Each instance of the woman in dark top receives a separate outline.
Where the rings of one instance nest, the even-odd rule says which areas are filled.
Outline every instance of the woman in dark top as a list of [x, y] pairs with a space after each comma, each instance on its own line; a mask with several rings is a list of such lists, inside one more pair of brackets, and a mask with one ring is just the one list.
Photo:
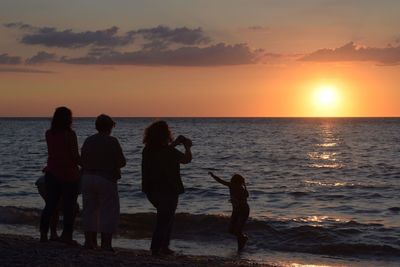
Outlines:
[[46, 203], [41, 215], [40, 228], [41, 234], [40, 239], [43, 243], [48, 240], [47, 233], [48, 235], [49, 225], [51, 218], [56, 211], [59, 202], [62, 197], [63, 201], [62, 209], [63, 213], [63, 231], [59, 241], [71, 244], [77, 244], [72, 238], [75, 215], [74, 210], [78, 194], [79, 174], [79, 168], [80, 158], [78, 148], [77, 136], [72, 129], [72, 111], [65, 107], [58, 107], [55, 112], [51, 123], [51, 127], [46, 133], [46, 139], [48, 151], [48, 156], [47, 165], [44, 170], [45, 174], [45, 184], [47, 195], [45, 202]]
[[[179, 194], [183, 193], [184, 189], [180, 174], [180, 164], [186, 164], [192, 161], [192, 157], [190, 149], [192, 145], [191, 140], [184, 137], [180, 136], [173, 142], [172, 135], [167, 123], [164, 121], [157, 121], [150, 125], [145, 131], [143, 143], [144, 141], [145, 146], [142, 153], [142, 190], [146, 195], [148, 199], [157, 210], [157, 214], [156, 225], [153, 234], [151, 245], [151, 250], [153, 255], [161, 255], [159, 254], [169, 255], [174, 253], [169, 247], [170, 238], [173, 221], [178, 202]], [[183, 143], [185, 150], [184, 154], [174, 147]]]

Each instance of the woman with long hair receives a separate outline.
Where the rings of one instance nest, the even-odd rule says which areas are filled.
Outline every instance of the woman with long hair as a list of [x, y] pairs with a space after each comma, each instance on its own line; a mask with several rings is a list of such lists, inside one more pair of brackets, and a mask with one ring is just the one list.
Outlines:
[[72, 129], [72, 111], [66, 107], [57, 107], [53, 116], [50, 129], [46, 131], [46, 139], [48, 151], [48, 156], [47, 165], [44, 170], [45, 174], [45, 186], [47, 194], [45, 201], [45, 206], [42, 212], [40, 224], [40, 241], [44, 242], [48, 240], [48, 235], [50, 220], [57, 210], [58, 204], [62, 197], [63, 227], [63, 232], [59, 239], [61, 241], [70, 244], [76, 244], [72, 237], [74, 225], [75, 215], [74, 211], [78, 194], [79, 176], [79, 170], [80, 158], [76, 133]]
[[[172, 135], [167, 123], [164, 121], [156, 121], [146, 128], [143, 141], [145, 146], [142, 153], [142, 190], [146, 195], [148, 199], [157, 211], [156, 225], [153, 234], [151, 245], [151, 250], [153, 255], [170, 255], [174, 253], [169, 247], [170, 240], [173, 221], [178, 202], [179, 195], [183, 193], [184, 189], [180, 173], [180, 164], [186, 164], [191, 162], [192, 158], [191, 149], [192, 143], [190, 139], [180, 136], [173, 141]], [[181, 144], [186, 148], [184, 154], [174, 147]]]

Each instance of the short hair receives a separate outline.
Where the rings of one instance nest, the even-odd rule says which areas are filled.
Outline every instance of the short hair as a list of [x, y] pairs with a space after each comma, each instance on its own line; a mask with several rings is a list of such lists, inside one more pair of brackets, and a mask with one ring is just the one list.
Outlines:
[[173, 137], [168, 125], [167, 122], [161, 120], [159, 121], [153, 122], [152, 124], [145, 129], [143, 141], [144, 144], [149, 146], [156, 147], [163, 146], [161, 145], [167, 144], [172, 141]]
[[68, 108], [63, 106], [61, 107], [57, 107], [54, 113], [51, 123], [51, 131], [62, 131], [71, 130], [72, 122], [72, 111]]
[[100, 132], [111, 131], [113, 127], [114, 128], [116, 124], [109, 115], [101, 114], [96, 119], [95, 125], [97, 130]]

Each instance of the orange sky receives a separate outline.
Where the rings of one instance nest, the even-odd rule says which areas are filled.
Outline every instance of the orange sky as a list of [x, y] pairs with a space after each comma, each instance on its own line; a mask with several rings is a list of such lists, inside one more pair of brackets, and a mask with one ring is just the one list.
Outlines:
[[[400, 69], [395, 67], [379, 67], [364, 63], [330, 64], [296, 62], [286, 66], [252, 65], [211, 68], [203, 67], [148, 67], [120, 66], [109, 69], [87, 66], [52, 66], [56, 73], [48, 74], [0, 73], [2, 84], [0, 104], [0, 115], [5, 116], [48, 116], [56, 106], [65, 105], [71, 107], [77, 116], [94, 116], [103, 112], [115, 116], [140, 116], [163, 117], [169, 116], [234, 117], [250, 116], [255, 117], [350, 116], [398, 116], [400, 112], [400, 91], [396, 82], [392, 77], [400, 74]], [[321, 85], [334, 85], [340, 98], [333, 110], [315, 105], [314, 92]]]
[[[184, 117], [305, 117], [310, 116], [391, 117], [400, 116], [400, 31], [399, 2], [389, 0], [375, 1], [333, 1], [329, 0], [279, 1], [270, 0], [249, 2], [234, 0], [182, 2], [178, 0], [145, 2], [116, 0], [111, 4], [106, 1], [94, 2], [55, 3], [49, 0], [40, 0], [40, 5], [25, 0], [1, 2], [0, 8], [0, 116], [51, 116], [55, 107], [63, 105], [70, 107], [76, 116], [95, 116], [103, 112], [113, 116]], [[334, 105], [326, 105], [315, 99], [316, 89], [323, 87], [334, 88]], [[225, 12], [228, 4], [230, 12]]]

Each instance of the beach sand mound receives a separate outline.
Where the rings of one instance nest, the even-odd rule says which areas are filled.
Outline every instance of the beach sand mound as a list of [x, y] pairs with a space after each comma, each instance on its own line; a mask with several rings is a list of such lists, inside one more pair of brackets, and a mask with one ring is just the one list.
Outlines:
[[18, 236], [14, 235], [0, 234], [0, 252], [1, 266], [40, 266], [63, 267], [94, 266], [98, 267], [121, 266], [142, 266], [146, 267], [155, 266], [159, 267], [166, 266], [179, 266], [194, 267], [209, 266], [222, 267], [234, 266], [252, 267], [267, 266], [247, 261], [217, 257], [180, 255], [160, 258], [151, 256], [148, 251], [124, 249], [117, 248], [115, 253], [98, 250], [86, 250], [81, 247], [73, 247], [57, 242], [40, 243], [37, 239], [25, 236]]

